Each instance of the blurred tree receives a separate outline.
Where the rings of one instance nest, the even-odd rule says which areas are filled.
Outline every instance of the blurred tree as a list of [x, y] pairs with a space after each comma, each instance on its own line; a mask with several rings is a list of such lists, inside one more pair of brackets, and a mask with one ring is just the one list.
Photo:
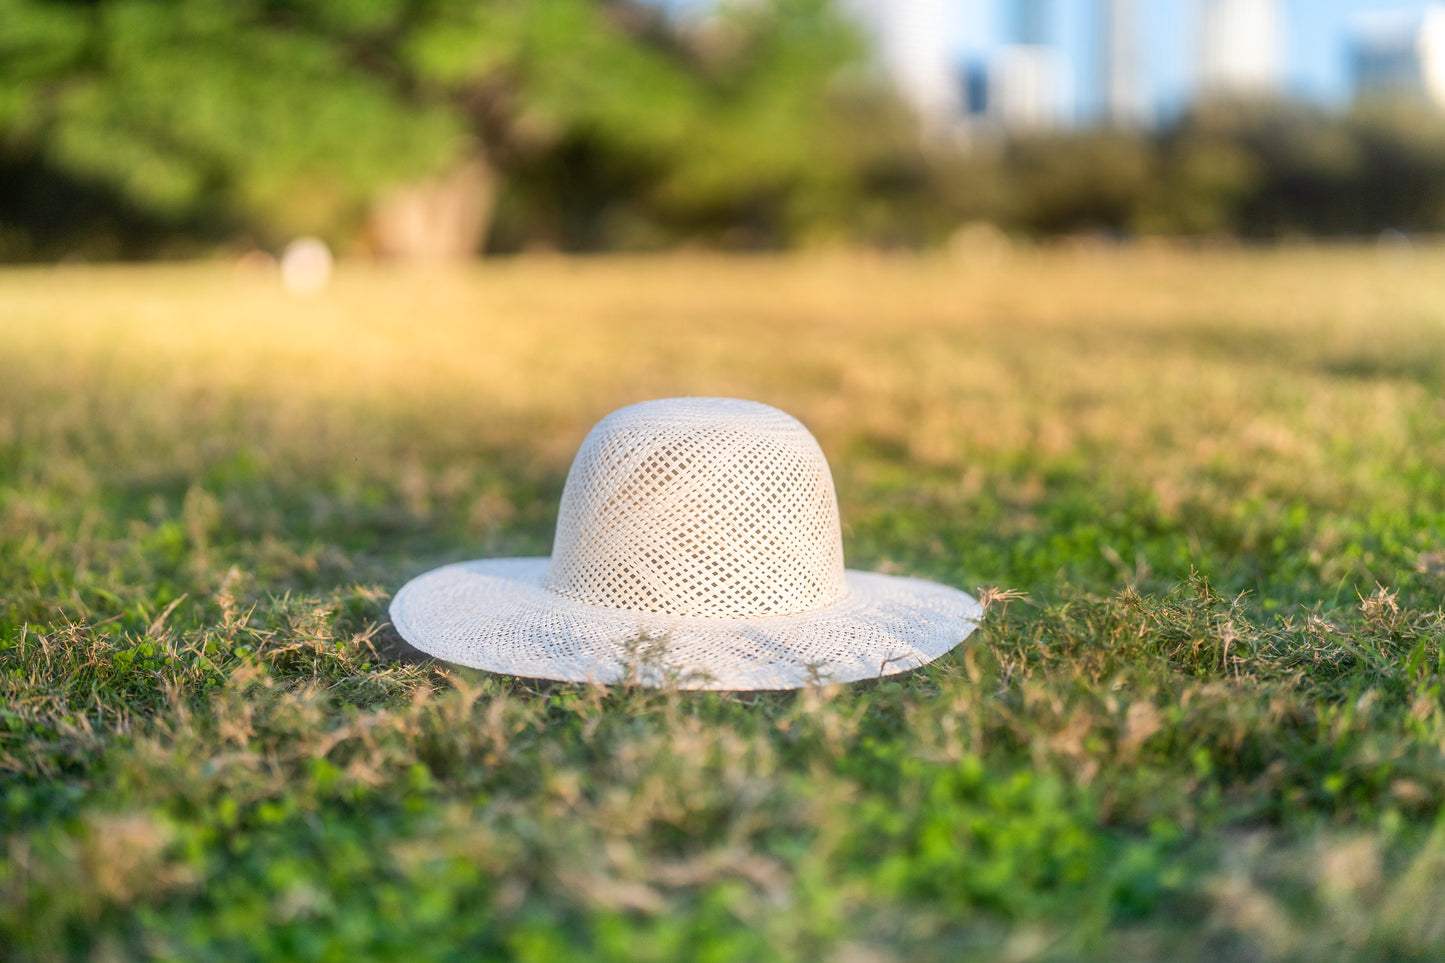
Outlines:
[[1155, 175], [1154, 158], [1148, 142], [1140, 136], [1115, 129], [1062, 136], [1028, 137], [1012, 143], [1003, 160], [1020, 183], [1017, 214], [1030, 231], [1040, 233], [1105, 232], [1119, 234], [1128, 231]]
[[1224, 233], [1263, 239], [1303, 235], [1335, 236], [1372, 235], [1387, 229], [1420, 232], [1445, 230], [1445, 116], [1411, 103], [1377, 104], [1344, 116], [1300, 104], [1216, 100], [1200, 106], [1152, 137], [1090, 130], [1015, 141], [1003, 151], [997, 174], [1008, 202], [995, 207], [1000, 224], [1037, 235], [1094, 231], [1194, 236]]
[[1160, 189], [1158, 209], [1171, 209], [1175, 218], [1169, 229], [1177, 233], [1229, 230], [1244, 236], [1266, 238], [1296, 234], [1327, 235], [1373, 234], [1382, 230], [1431, 231], [1445, 230], [1445, 118], [1435, 111], [1403, 102], [1373, 104], [1355, 113], [1339, 115], [1295, 103], [1216, 103], [1190, 114], [1162, 140], [1166, 179]]
[[1157, 176], [1135, 213], [1132, 226], [1141, 233], [1171, 235], [1204, 235], [1236, 232], [1243, 206], [1259, 187], [1261, 160], [1240, 138], [1237, 131], [1221, 119], [1233, 116], [1213, 100], [1207, 114], [1189, 113], [1172, 129], [1165, 131], [1158, 139], [1155, 149], [1158, 155]]
[[0, 63], [5, 64], [5, 95], [0, 104], [0, 143], [10, 157], [31, 157], [79, 183], [112, 192], [119, 203], [178, 226], [210, 218], [255, 228], [272, 240], [305, 231], [337, 235], [353, 225], [362, 201], [383, 185], [424, 172], [460, 152], [464, 130], [446, 110], [404, 96], [397, 84], [360, 64], [365, 45], [356, 35], [364, 25], [339, 19], [347, 4], [311, 5], [218, 0], [113, 0], [87, 4], [23, 0], [0, 0]]
[[[499, 186], [500, 244], [546, 243], [573, 248], [663, 243], [684, 234], [740, 243], [783, 243], [832, 218], [843, 222], [858, 192], [909, 151], [908, 125], [893, 110], [889, 142], [848, 122], [848, 109], [887, 113], [893, 108], [872, 86], [861, 95], [837, 83], [840, 67], [862, 56], [861, 41], [825, 0], [726, 3], [677, 29], [653, 7], [618, 0], [100, 0], [0, 0], [0, 166], [42, 170], [50, 180], [104, 200], [113, 218], [175, 231], [250, 232], [268, 244], [305, 231], [340, 241], [355, 236], [372, 212], [372, 240], [383, 248], [414, 243], [406, 238], [449, 231], [456, 239], [483, 233]], [[33, 217], [33, 205], [0, 192], [0, 223]]]
[[1194, 183], [1226, 204], [1232, 232], [1254, 237], [1278, 237], [1304, 233], [1333, 234], [1349, 232], [1350, 226], [1363, 224], [1357, 207], [1360, 157], [1356, 140], [1340, 118], [1300, 104], [1262, 102], [1214, 102], [1189, 115], [1173, 137], [1175, 168], [1199, 170], [1212, 161], [1212, 177], [1196, 178]]
[[1358, 177], [1353, 196], [1357, 199], [1346, 214], [1357, 222], [1365, 221], [1381, 229], [1445, 232], [1445, 116], [1428, 106], [1406, 101], [1368, 104], [1347, 119], [1348, 129], [1359, 147]]
[[537, 242], [572, 248], [655, 246], [685, 237], [745, 246], [771, 246], [848, 229], [859, 198], [887, 167], [911, 164], [910, 185], [925, 184], [913, 124], [879, 86], [845, 70], [866, 54], [862, 41], [826, 0], [722, 3], [711, 7], [707, 16], [672, 27], [654, 7], [583, 0], [555, 0], [528, 6], [461, 3], [415, 36], [409, 62], [419, 79], [460, 105], [481, 137], [490, 163], [503, 174], [502, 223], [495, 243], [514, 247]]

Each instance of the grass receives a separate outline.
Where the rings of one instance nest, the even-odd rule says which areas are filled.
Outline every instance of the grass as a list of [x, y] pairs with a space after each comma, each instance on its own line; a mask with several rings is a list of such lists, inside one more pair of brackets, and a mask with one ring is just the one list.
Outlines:
[[[321, 299], [290, 300], [268, 279], [218, 266], [7, 270], [0, 280], [0, 959], [1031, 960], [1437, 959], [1445, 946], [1445, 251], [1299, 250], [1268, 252], [1024, 252], [994, 263], [830, 256], [799, 260], [518, 260], [451, 275], [348, 268]], [[779, 695], [705, 694], [547, 685], [406, 660], [385, 623], [389, 592], [429, 566], [479, 555], [545, 554], [570, 455], [593, 422], [626, 402], [678, 394], [750, 396], [794, 412], [818, 435], [839, 483], [849, 563], [990, 591], [986, 623], [967, 645], [925, 670], [895, 680]]]

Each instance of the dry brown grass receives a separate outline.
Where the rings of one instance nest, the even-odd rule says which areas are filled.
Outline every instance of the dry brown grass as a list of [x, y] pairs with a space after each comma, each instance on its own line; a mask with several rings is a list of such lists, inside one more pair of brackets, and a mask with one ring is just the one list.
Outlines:
[[458, 273], [413, 273], [347, 266], [330, 292], [314, 300], [290, 298], [272, 279], [224, 267], [60, 268], [11, 272], [0, 279], [0, 330], [11, 375], [52, 387], [117, 381], [165, 384], [152, 404], [194, 407], [234, 393], [265, 409], [269, 430], [326, 445], [337, 426], [316, 423], [329, 404], [432, 418], [442, 438], [521, 441], [549, 463], [566, 461], [580, 435], [603, 412], [641, 398], [681, 394], [741, 395], [774, 403], [801, 416], [835, 453], [860, 436], [900, 448], [918, 464], [962, 471], [988, 457], [1089, 455], [1093, 467], [1145, 480], [1167, 505], [1198, 489], [1210, 467], [1250, 466], [1249, 494], [1302, 485], [1322, 497], [1351, 498], [1365, 480], [1338, 470], [1337, 451], [1362, 445], [1405, 456], [1408, 416], [1425, 404], [1445, 349], [1445, 254], [1385, 255], [1350, 249], [1182, 254], [1163, 251], [1022, 253], [982, 268], [963, 261], [844, 256], [791, 260], [521, 260]]

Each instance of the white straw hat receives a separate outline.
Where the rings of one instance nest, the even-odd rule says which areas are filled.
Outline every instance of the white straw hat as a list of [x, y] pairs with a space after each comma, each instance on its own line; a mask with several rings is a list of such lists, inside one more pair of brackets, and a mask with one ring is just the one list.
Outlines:
[[940, 657], [971, 634], [983, 608], [966, 593], [928, 581], [845, 570], [837, 502], [829, 467], [815, 439], [797, 419], [764, 404], [728, 399], [687, 398], [646, 402], [617, 410], [592, 429], [572, 464], [563, 492], [552, 557], [477, 560], [438, 568], [406, 583], [390, 604], [391, 619], [401, 636], [424, 653], [461, 665], [531, 678], [737, 690], [788, 689], [819, 682], [848, 682], [910, 670]]

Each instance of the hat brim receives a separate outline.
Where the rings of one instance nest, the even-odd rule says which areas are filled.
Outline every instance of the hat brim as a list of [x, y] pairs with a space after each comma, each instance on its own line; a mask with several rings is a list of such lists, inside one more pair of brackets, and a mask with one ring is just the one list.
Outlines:
[[406, 583], [390, 603], [390, 617], [399, 634], [418, 650], [453, 664], [529, 678], [608, 684], [670, 685], [686, 689], [745, 690], [793, 689], [817, 683], [858, 681], [911, 670], [937, 659], [967, 638], [983, 615], [982, 605], [963, 591], [923, 580], [848, 570], [848, 597], [810, 613], [734, 620], [652, 614], [589, 605], [558, 594], [544, 585], [551, 564], [549, 558], [507, 558], [469, 561], [432, 570]]

